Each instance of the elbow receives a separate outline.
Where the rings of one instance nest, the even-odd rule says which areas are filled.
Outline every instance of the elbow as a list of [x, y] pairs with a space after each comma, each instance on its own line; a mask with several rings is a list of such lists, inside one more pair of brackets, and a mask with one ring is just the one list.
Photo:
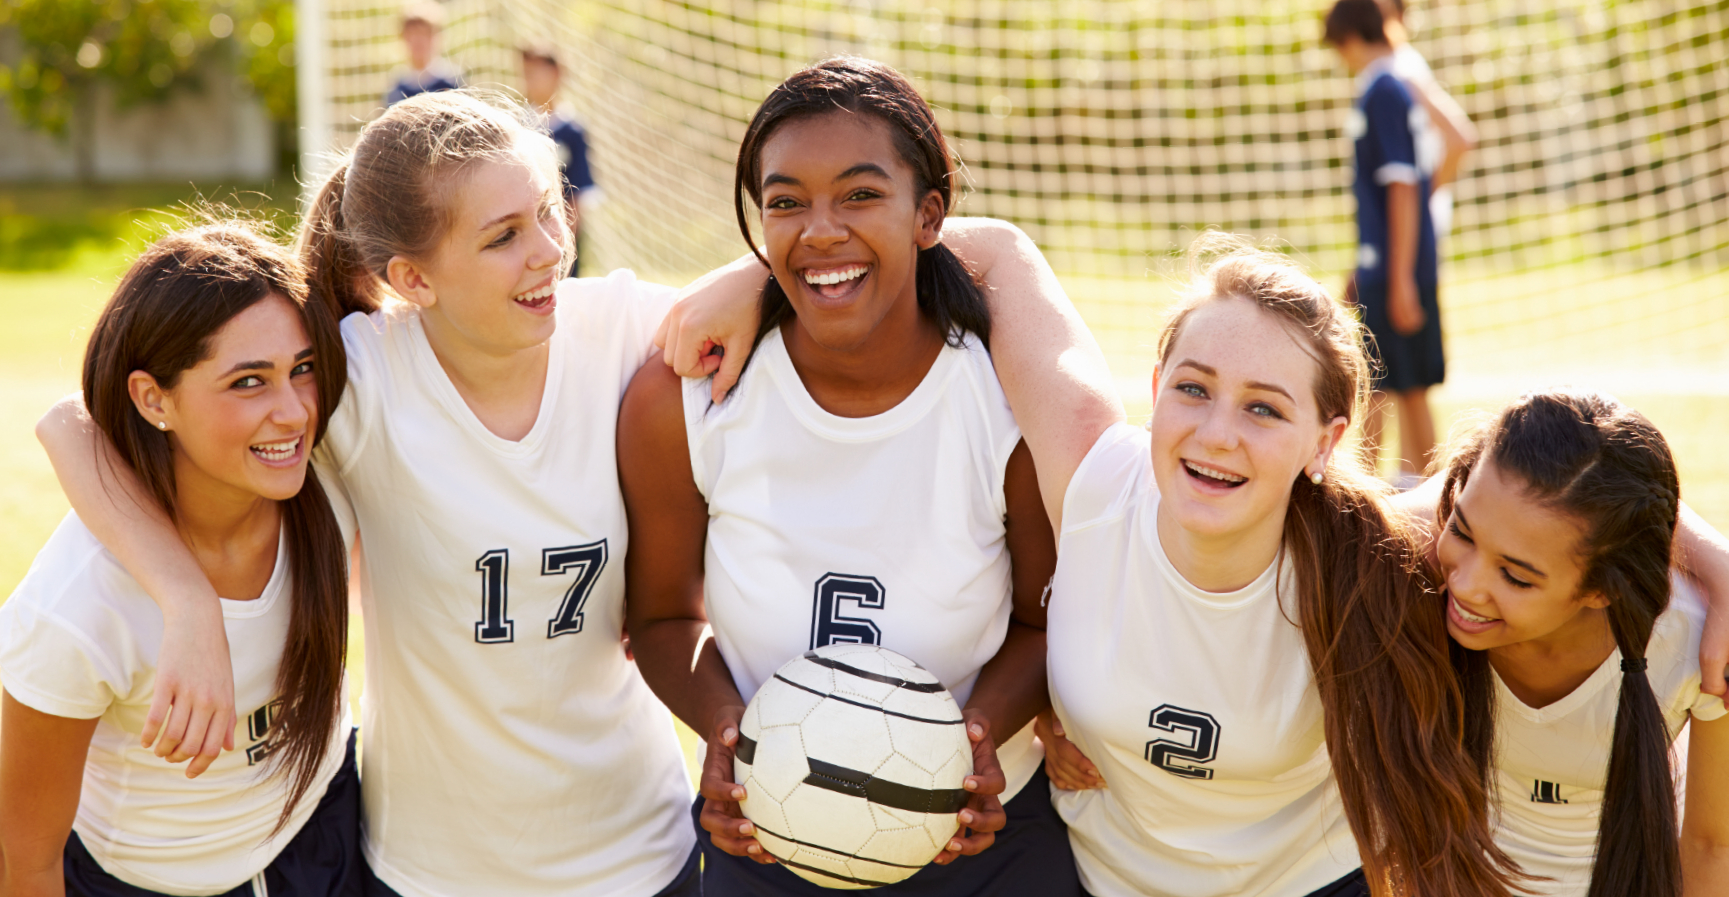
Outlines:
[[1688, 877], [1701, 876], [1701, 881], [1707, 876], [1711, 881], [1720, 880], [1720, 876], [1729, 869], [1729, 830], [1707, 832], [1687, 831], [1685, 825], [1680, 840], [1680, 851], [1682, 856], [1684, 876]]
[[50, 408], [37, 422], [34, 431], [39, 443], [52, 455], [55, 449], [60, 446], [71, 432], [80, 428], [83, 422], [87, 420], [81, 395], [73, 394], [62, 399]]

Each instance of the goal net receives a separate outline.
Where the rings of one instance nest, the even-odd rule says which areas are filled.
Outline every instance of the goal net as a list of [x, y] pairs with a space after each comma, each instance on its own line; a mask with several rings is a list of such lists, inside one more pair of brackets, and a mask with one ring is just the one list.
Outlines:
[[[1350, 144], [1344, 132], [1352, 81], [1318, 38], [1326, 0], [817, 0], [811, 3], [764, 0], [448, 0], [443, 49], [475, 82], [521, 86], [516, 46], [526, 38], [552, 42], [566, 63], [566, 99], [589, 129], [593, 166], [606, 198], [586, 225], [591, 271], [623, 265], [676, 282], [743, 252], [731, 206], [734, 152], [756, 104], [789, 71], [833, 53], [863, 54], [897, 66], [923, 90], [965, 163], [969, 187], [958, 213], [1012, 219], [1040, 244], [1110, 352], [1145, 354], [1178, 257], [1193, 235], [1210, 226], [1279, 242], [1327, 283], [1340, 283], [1355, 259]], [[1536, 5], [1477, 0], [1416, 0], [1408, 16], [1414, 43], [1481, 132], [1457, 185], [1454, 230], [1445, 240], [1442, 297], [1454, 370], [1618, 368], [1729, 384], [1729, 6], [1724, 0], [1562, 0]], [[343, 146], [379, 108], [390, 70], [402, 57], [396, 34], [401, 6], [378, 0], [301, 0], [323, 9], [310, 104], [334, 145]]]

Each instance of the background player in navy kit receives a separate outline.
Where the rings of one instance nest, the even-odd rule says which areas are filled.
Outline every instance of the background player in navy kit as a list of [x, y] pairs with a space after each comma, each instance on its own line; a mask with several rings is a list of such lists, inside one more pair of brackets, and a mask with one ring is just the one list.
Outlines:
[[395, 82], [385, 95], [384, 102], [387, 107], [424, 92], [456, 89], [462, 86], [462, 72], [452, 63], [437, 54], [437, 42], [444, 23], [444, 11], [436, 1], [411, 4], [403, 13], [400, 36], [409, 57], [408, 69], [397, 71]]
[[[1692, 583], [1671, 573], [1672, 543], [1681, 509], [1676, 465], [1662, 436], [1644, 416], [1602, 395], [1540, 392], [1520, 399], [1464, 442], [1448, 464], [1437, 517], [1442, 524], [1435, 555], [1445, 580], [1449, 634], [1465, 651], [1457, 653], [1475, 739], [1496, 744], [1494, 779], [1500, 790], [1498, 841], [1527, 871], [1552, 879], [1535, 883], [1537, 893], [1559, 897], [1631, 894], [1673, 897], [1719, 894], [1729, 881], [1729, 727], [1722, 699], [1701, 693], [1698, 654], [1705, 607]], [[1685, 782], [1685, 821], [1678, 826], [1669, 749], [1685, 722], [1690, 733]]]
[[[707, 382], [683, 381], [653, 362], [635, 378], [620, 413], [620, 470], [635, 549], [628, 561], [631, 637], [646, 678], [676, 713], [709, 738], [699, 818], [705, 837], [704, 892], [709, 895], [820, 894], [826, 891], [772, 864], [739, 814], [731, 759], [744, 702], [778, 665], [829, 638], [831, 623], [849, 626], [834, 639], [871, 641], [901, 651], [934, 671], [963, 703], [977, 763], [962, 829], [935, 864], [882, 891], [895, 894], [1079, 893], [1066, 835], [1052, 810], [1028, 723], [1044, 703], [1042, 591], [1055, 560], [1035, 474], [983, 348], [992, 328], [981, 287], [940, 240], [955, 171], [931, 109], [902, 76], [878, 62], [842, 57], [802, 70], [770, 93], [747, 131], [738, 161], [738, 215], [747, 239], [744, 194], [762, 210], [765, 263], [774, 274], [765, 293], [762, 338], [744, 378], [725, 403], [712, 406]], [[865, 613], [822, 605], [824, 570], [864, 574], [878, 591]], [[993, 795], [1006, 789], [1005, 769], [1019, 790], [1004, 809]]]
[[529, 44], [521, 49], [525, 97], [531, 107], [543, 116], [541, 127], [552, 139], [558, 150], [566, 214], [577, 251], [568, 276], [577, 277], [581, 266], [582, 216], [579, 199], [586, 191], [592, 199], [597, 193], [589, 162], [586, 132], [568, 110], [557, 106], [557, 96], [561, 80], [561, 66], [551, 45]]
[[132, 897], [156, 893], [333, 896], [359, 867], [359, 793], [342, 671], [347, 609], [344, 538], [323, 488], [307, 463], [346, 381], [335, 319], [307, 298], [303, 275], [292, 254], [241, 224], [211, 224], [163, 237], [133, 264], [95, 325], [86, 354], [82, 388], [93, 422], [118, 445], [121, 463], [151, 485], [151, 499], [175, 518], [186, 545], [224, 596], [225, 628], [235, 651], [235, 677], [251, 712], [239, 723], [241, 752], [227, 755], [195, 783], [139, 741], [146, 708], [151, 704], [165, 621], [154, 603], [75, 516], [67, 516], [0, 613], [0, 675], [6, 684], [0, 738], [0, 894]]
[[1393, 72], [1394, 51], [1385, 34], [1383, 18], [1377, 0], [1340, 0], [1326, 16], [1325, 41], [1335, 48], [1356, 80], [1358, 96], [1350, 121], [1355, 155], [1355, 192], [1359, 241], [1353, 291], [1373, 340], [1371, 353], [1378, 363], [1372, 409], [1365, 422], [1364, 450], [1373, 467], [1378, 458], [1381, 423], [1389, 401], [1398, 408], [1401, 434], [1400, 472], [1419, 476], [1429, 465], [1436, 440], [1426, 390], [1444, 381], [1445, 365], [1438, 300], [1436, 242], [1428, 206], [1429, 180], [1418, 164], [1418, 134], [1428, 117]]

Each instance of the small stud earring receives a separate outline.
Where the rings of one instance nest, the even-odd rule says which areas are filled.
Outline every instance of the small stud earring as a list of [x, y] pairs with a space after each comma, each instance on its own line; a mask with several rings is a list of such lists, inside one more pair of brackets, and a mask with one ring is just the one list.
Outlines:
[[166, 431], [169, 427], [165, 421], [158, 421], [157, 425], [160, 430]]
[[1322, 472], [1315, 472], [1310, 475], [1310, 480], [1313, 484], [1318, 486], [1323, 482], [1324, 476]]

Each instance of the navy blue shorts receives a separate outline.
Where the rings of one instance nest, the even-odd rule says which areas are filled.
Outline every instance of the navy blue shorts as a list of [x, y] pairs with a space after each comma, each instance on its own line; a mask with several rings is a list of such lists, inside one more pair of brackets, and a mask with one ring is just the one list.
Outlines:
[[[1336, 881], [1310, 893], [1307, 897], [1370, 897], [1371, 892], [1367, 884], [1365, 875], [1362, 869], [1358, 869]], [[1092, 897], [1092, 895], [1083, 892], [1083, 897]]]
[[1409, 335], [1398, 334], [1391, 325], [1387, 311], [1386, 283], [1366, 283], [1359, 281], [1357, 285], [1358, 300], [1364, 322], [1372, 338], [1366, 349], [1372, 368], [1371, 380], [1374, 389], [1397, 393], [1439, 384], [1445, 380], [1445, 361], [1437, 285], [1418, 283], [1419, 302], [1425, 314], [1425, 324], [1417, 333]]
[[[219, 897], [337, 897], [353, 886], [364, 863], [360, 850], [360, 820], [361, 794], [355, 754], [355, 734], [350, 733], [343, 763], [307, 822], [263, 873], [266, 894], [259, 894], [249, 880]], [[159, 897], [159, 893], [128, 884], [103, 870], [74, 831], [68, 840], [63, 861], [67, 897]]]
[[[684, 866], [672, 883], [657, 893], [655, 897], [701, 897], [701, 881], [698, 873], [700, 852], [693, 848]], [[344, 897], [400, 897], [399, 893], [378, 879], [363, 859], [359, 886]]]
[[[1038, 895], [1042, 897], [1078, 897], [1082, 894], [1067, 829], [1051, 803], [1049, 779], [1041, 766], [1032, 779], [1005, 806], [1008, 820], [992, 846], [975, 856], [962, 856], [946, 866], [929, 865], [902, 882], [872, 890], [876, 894], [915, 897], [986, 897], [990, 895]], [[749, 858], [730, 855], [714, 847], [707, 832], [698, 826], [698, 840], [704, 855], [702, 894], [708, 897], [826, 897], [836, 892], [806, 881], [777, 864], [760, 864]], [[692, 810], [693, 822], [699, 817], [703, 799], [699, 796]]]

